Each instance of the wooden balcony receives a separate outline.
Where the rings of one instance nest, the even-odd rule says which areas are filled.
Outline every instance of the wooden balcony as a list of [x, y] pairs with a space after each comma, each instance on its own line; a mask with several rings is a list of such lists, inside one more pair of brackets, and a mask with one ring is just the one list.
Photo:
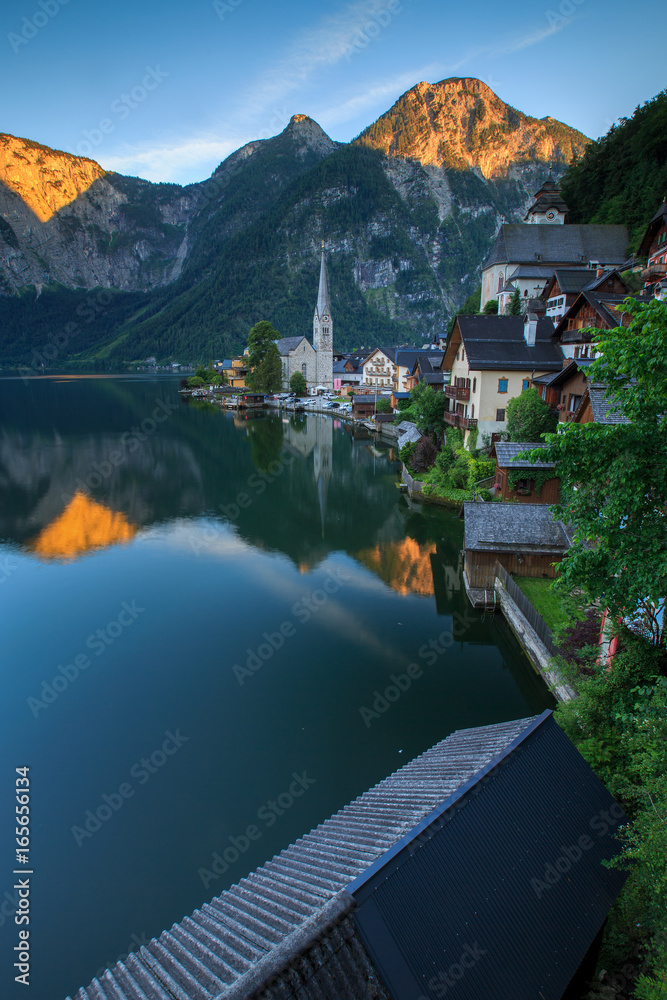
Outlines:
[[459, 427], [464, 430], [474, 429], [477, 425], [477, 419], [465, 417], [457, 413], [445, 412], [443, 415], [444, 422], [452, 426]]
[[667, 264], [663, 264], [653, 263], [641, 272], [641, 279], [646, 282], [652, 282], [659, 281], [667, 275]]
[[467, 402], [470, 400], [470, 386], [445, 385], [444, 388], [445, 395], [452, 399], [460, 401]]

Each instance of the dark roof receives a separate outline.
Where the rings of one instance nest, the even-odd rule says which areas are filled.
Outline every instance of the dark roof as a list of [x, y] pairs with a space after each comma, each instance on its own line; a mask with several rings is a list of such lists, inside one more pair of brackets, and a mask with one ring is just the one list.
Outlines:
[[522, 264], [517, 266], [510, 276], [510, 280], [521, 278], [539, 277], [540, 278], [549, 279], [553, 273], [553, 267], [536, 264]]
[[[368, 791], [277, 856], [106, 973], [75, 995], [76, 1000], [245, 1000], [273, 979], [263, 998], [299, 996], [299, 1000], [389, 1000], [348, 915], [355, 903], [346, 888], [438, 805], [507, 748], [534, 720], [526, 719], [454, 733]], [[301, 958], [309, 945], [315, 948], [315, 956]], [[294, 993], [276, 979], [281, 972], [288, 986], [294, 986]]]
[[503, 468], [512, 465], [516, 467], [522, 467], [541, 469], [554, 468], [555, 463], [538, 461], [533, 463], [526, 459], [518, 459], [517, 456], [521, 453], [534, 449], [541, 449], [547, 446], [543, 443], [529, 443], [501, 442], [499, 441], [494, 444], [498, 465]]
[[450, 996], [465, 1000], [493, 997], [502, 1000], [559, 1000], [599, 931], [626, 877], [624, 872], [603, 865], [620, 851], [614, 835], [626, 817], [548, 712], [463, 788], [456, 792], [368, 872], [349, 887], [358, 905], [353, 917], [368, 952], [395, 1000], [410, 1000]]
[[440, 385], [444, 384], [445, 378], [445, 374], [442, 372], [425, 373], [421, 379], [424, 383], [434, 385]]
[[464, 344], [470, 370], [497, 369], [516, 370], [545, 369], [560, 370], [563, 359], [562, 354], [552, 339], [554, 328], [551, 319], [544, 317], [538, 318], [535, 345], [530, 348], [524, 338], [524, 316], [477, 315], [473, 316], [458, 315], [457, 322]]
[[619, 326], [621, 322], [622, 304], [628, 296], [624, 293], [602, 292], [584, 289], [578, 294], [576, 299], [565, 313], [555, 329], [554, 336], [559, 337], [566, 332], [576, 333], [576, 330], [568, 331], [568, 321], [576, 315], [585, 302], [589, 303], [598, 314], [605, 324], [607, 329], [611, 329]]
[[560, 289], [560, 294], [575, 294], [582, 290], [591, 280], [594, 273], [591, 268], [579, 269], [558, 268], [554, 271], [553, 276]]
[[[594, 422], [602, 424], [626, 424], [630, 423], [629, 419], [617, 410], [614, 409], [618, 404], [609, 393], [608, 387], [600, 383], [593, 383], [588, 386], [588, 391], [591, 407]], [[585, 401], [583, 396], [580, 405]]]
[[573, 224], [558, 225], [540, 224], [502, 224], [493, 247], [483, 265], [483, 270], [497, 263], [532, 263], [541, 261], [545, 264], [564, 265], [596, 260], [603, 264], [620, 264], [625, 261], [628, 242], [628, 233], [626, 227], [621, 225]]
[[570, 546], [562, 522], [554, 520], [547, 506], [540, 504], [493, 503], [465, 502], [464, 506], [465, 526], [465, 548], [469, 550], [506, 552], [510, 551], [544, 553], [562, 553]]
[[304, 339], [308, 342], [304, 335], [300, 336], [285, 338], [276, 341], [276, 345], [281, 356], [285, 356], [298, 347]]
[[395, 391], [391, 394], [397, 399], [407, 399], [411, 398], [411, 392], [399, 392]]
[[353, 396], [353, 404], [362, 403], [374, 403], [376, 400], [379, 401], [383, 399], [390, 400], [391, 396], [391, 391], [383, 394], [361, 394]]
[[662, 203], [650, 221], [637, 251], [638, 256], [648, 256], [652, 243], [656, 233], [661, 228], [662, 224], [667, 222], [667, 198]]

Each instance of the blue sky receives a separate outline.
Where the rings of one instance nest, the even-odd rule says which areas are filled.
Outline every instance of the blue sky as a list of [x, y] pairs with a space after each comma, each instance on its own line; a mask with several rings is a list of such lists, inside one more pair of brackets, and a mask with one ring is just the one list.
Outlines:
[[296, 112], [311, 115], [335, 140], [348, 141], [390, 107], [401, 94], [420, 81], [436, 82], [455, 75], [482, 79], [505, 101], [535, 118], [550, 115], [594, 137], [604, 134], [612, 123], [664, 88], [664, 6], [653, 0], [554, 0], [502, 4], [489, 0], [449, 3], [438, 0], [322, 0], [318, 3], [237, 0], [4, 0], [0, 13], [0, 92], [3, 98], [0, 130], [95, 159], [104, 167], [158, 181], [191, 182], [206, 178], [228, 154], [249, 140], [278, 134]]

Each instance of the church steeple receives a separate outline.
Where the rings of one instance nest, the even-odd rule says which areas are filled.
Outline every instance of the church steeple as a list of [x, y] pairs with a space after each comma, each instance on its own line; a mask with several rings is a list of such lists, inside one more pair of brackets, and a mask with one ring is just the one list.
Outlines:
[[329, 296], [328, 281], [325, 258], [324, 246], [321, 255], [321, 262], [318, 297], [316, 308], [316, 317], [321, 320], [325, 315], [331, 317], [331, 309]]

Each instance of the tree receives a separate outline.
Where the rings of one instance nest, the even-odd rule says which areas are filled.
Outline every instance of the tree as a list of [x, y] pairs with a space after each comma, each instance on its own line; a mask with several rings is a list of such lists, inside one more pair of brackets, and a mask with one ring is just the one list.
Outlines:
[[482, 312], [486, 315], [496, 315], [498, 312], [498, 299], [489, 299], [486, 303]]
[[246, 380], [248, 388], [258, 391], [264, 391], [261, 384], [265, 378], [260, 369], [271, 344], [275, 345], [275, 340], [280, 339], [280, 335], [268, 321], [260, 321], [251, 328], [248, 337], [248, 346], [249, 350], [248, 363], [251, 370]]
[[667, 485], [667, 303], [654, 300], [646, 304], [627, 298], [621, 307], [630, 319], [628, 327], [591, 331], [601, 356], [588, 368], [590, 383], [605, 382], [613, 408], [630, 422], [561, 425], [557, 434], [547, 435], [547, 448], [533, 455], [541, 460], [554, 461], [566, 497], [555, 510], [557, 516], [574, 527], [574, 540], [561, 565], [558, 587], [567, 590], [580, 587], [589, 598], [601, 600], [615, 618], [641, 617], [654, 645], [661, 640], [660, 616], [667, 593], [667, 519], [665, 512]]
[[519, 288], [516, 287], [511, 297], [508, 309], [508, 314], [510, 315], [517, 316], [521, 314], [521, 297]]
[[537, 442], [541, 440], [543, 434], [555, 431], [558, 421], [558, 415], [540, 396], [535, 387], [526, 390], [519, 396], [509, 400], [507, 407], [507, 426], [510, 440], [516, 442]]
[[443, 416], [447, 403], [447, 398], [443, 392], [437, 392], [429, 385], [425, 383], [418, 383], [411, 391], [411, 410], [416, 424], [421, 433], [433, 435], [436, 439], [442, 437], [444, 421]]
[[264, 358], [257, 369], [252, 373], [256, 375], [253, 387], [260, 392], [271, 393], [278, 391], [282, 386], [282, 361], [276, 344], [273, 342], [268, 345]]
[[378, 399], [375, 406], [376, 413], [381, 414], [386, 414], [391, 413], [391, 409], [392, 410], [390, 401], [387, 399]]
[[299, 396], [305, 395], [307, 391], [307, 383], [305, 378], [300, 371], [295, 371], [292, 375], [289, 383], [291, 391], [296, 395]]

